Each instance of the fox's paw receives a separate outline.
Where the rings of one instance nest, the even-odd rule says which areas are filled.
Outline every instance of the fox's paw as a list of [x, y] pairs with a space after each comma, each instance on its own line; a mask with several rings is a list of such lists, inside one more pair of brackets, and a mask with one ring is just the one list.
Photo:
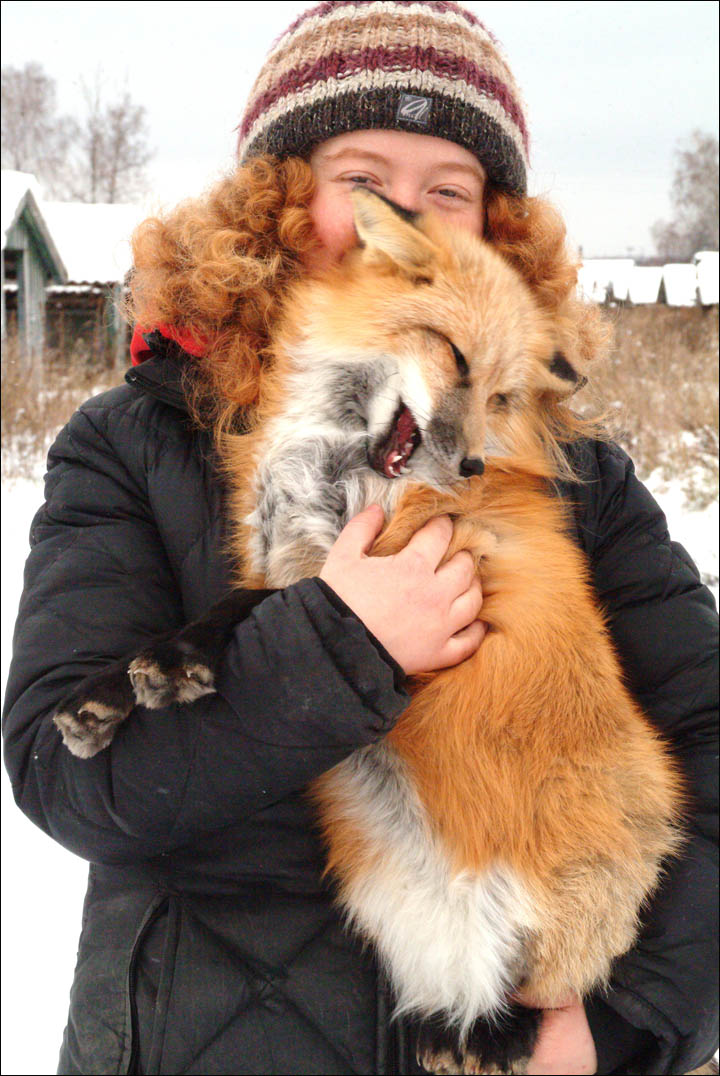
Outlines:
[[91, 758], [110, 744], [117, 728], [126, 718], [136, 703], [125, 666], [86, 679], [58, 708], [53, 718], [54, 723], [61, 733], [64, 743], [73, 754], [81, 758]]
[[463, 1051], [456, 1031], [447, 1027], [442, 1017], [425, 1020], [419, 1030], [416, 1054], [418, 1064], [428, 1073], [450, 1076], [463, 1073]]
[[136, 702], [150, 709], [157, 709], [170, 704], [187, 704], [204, 695], [214, 693], [214, 672], [206, 656], [190, 643], [180, 640], [173, 640], [148, 649], [136, 657], [129, 665], [129, 676]]
[[440, 1076], [459, 1074], [463, 1076], [525, 1076], [536, 1041], [541, 1012], [515, 1005], [508, 1010], [498, 1014], [491, 1020], [481, 1017], [472, 1026], [465, 1039], [461, 1041], [456, 1030], [448, 1026], [440, 1015], [421, 1024], [417, 1046], [417, 1060], [425, 1071]]
[[462, 1072], [476, 1076], [525, 1076], [530, 1058], [533, 1052], [537, 1036], [541, 1014], [540, 1010], [514, 1005], [510, 1009], [497, 1015], [493, 1020], [479, 1018], [470, 1029], [465, 1043]]

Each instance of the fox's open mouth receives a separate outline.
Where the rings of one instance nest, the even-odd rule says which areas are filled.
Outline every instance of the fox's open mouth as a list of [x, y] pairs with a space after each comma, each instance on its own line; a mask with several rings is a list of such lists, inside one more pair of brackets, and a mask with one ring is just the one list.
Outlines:
[[371, 467], [388, 478], [397, 478], [409, 470], [408, 463], [413, 453], [421, 441], [420, 431], [409, 409], [401, 402], [391, 424], [388, 435], [372, 450], [370, 457]]

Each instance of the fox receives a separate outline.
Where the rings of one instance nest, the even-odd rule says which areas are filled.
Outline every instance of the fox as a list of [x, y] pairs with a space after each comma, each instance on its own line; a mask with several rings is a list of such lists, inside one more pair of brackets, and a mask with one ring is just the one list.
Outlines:
[[396, 1014], [419, 1020], [418, 1061], [428, 1073], [526, 1073], [544, 1009], [606, 988], [614, 961], [636, 941], [641, 912], [683, 839], [684, 782], [673, 755], [631, 696], [570, 523], [572, 509], [557, 492], [557, 481], [573, 475], [552, 423], [553, 407], [584, 383], [586, 362], [568, 319], [546, 310], [521, 275], [488, 242], [359, 187], [351, 194], [359, 244], [338, 264], [295, 284], [274, 340], [274, 358], [250, 432], [223, 439], [223, 465], [229, 488], [236, 590], [209, 616], [82, 686], [54, 715], [67, 747], [84, 758], [104, 749], [133, 706], [188, 702], [211, 691], [226, 631], [269, 593], [319, 573], [344, 524], [371, 503], [381, 504], [387, 520], [371, 555], [397, 554], [426, 522], [445, 514], [454, 522], [447, 556], [469, 550], [482, 587], [485, 637], [476, 652], [457, 666], [411, 678], [409, 706], [385, 738], [352, 753], [309, 788], [327, 851], [327, 870], [347, 925], [374, 947], [392, 987]]

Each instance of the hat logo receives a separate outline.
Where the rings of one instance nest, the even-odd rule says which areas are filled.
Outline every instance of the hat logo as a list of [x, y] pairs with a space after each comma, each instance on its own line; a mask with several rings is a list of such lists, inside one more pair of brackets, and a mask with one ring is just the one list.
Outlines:
[[423, 126], [427, 126], [430, 118], [432, 102], [431, 98], [422, 97], [409, 94], [402, 94], [399, 103], [396, 119], [401, 120], [410, 121]]

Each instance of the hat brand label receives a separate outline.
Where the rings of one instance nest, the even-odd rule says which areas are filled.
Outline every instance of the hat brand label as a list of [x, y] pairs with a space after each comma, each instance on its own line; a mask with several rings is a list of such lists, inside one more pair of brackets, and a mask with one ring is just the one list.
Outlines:
[[419, 125], [427, 126], [431, 115], [432, 99], [424, 97], [407, 94], [402, 94], [399, 103], [396, 119], [413, 122]]

